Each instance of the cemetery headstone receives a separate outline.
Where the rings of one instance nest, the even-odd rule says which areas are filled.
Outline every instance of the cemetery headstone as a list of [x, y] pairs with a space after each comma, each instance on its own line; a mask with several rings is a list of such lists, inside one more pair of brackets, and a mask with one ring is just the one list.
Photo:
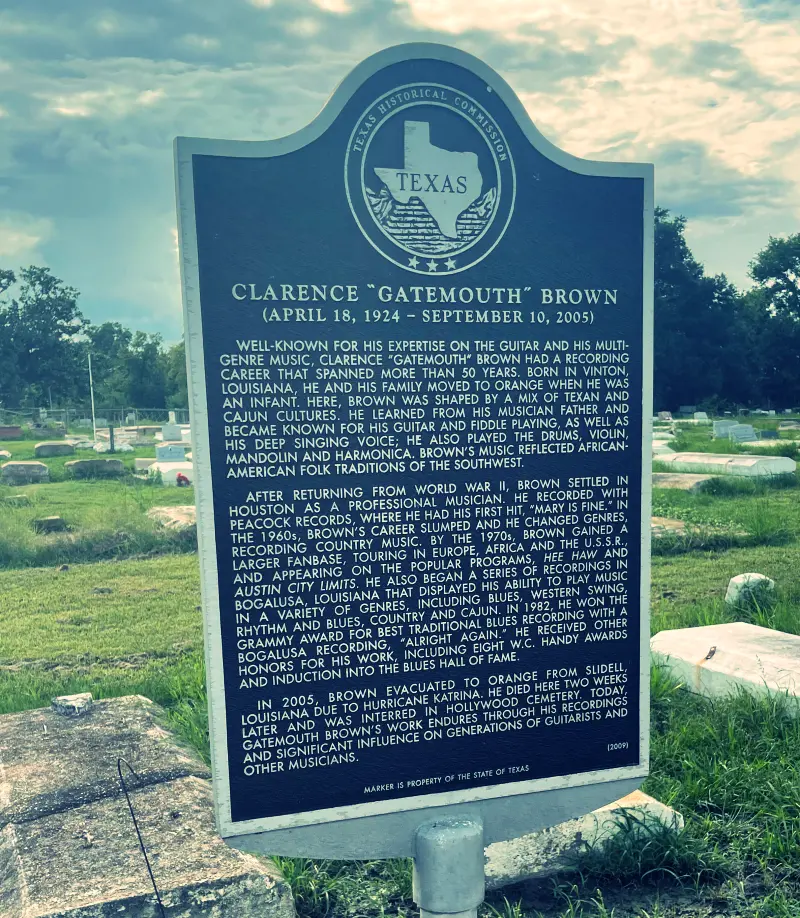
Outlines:
[[118, 459], [79, 459], [65, 463], [65, 471], [75, 478], [110, 477], [117, 477], [124, 474], [124, 466], [122, 461]]
[[91, 419], [87, 418], [84, 418], [77, 420], [76, 425], [81, 428], [88, 428], [92, 427], [92, 423]]
[[0, 459], [10, 459], [12, 454], [9, 451], [5, 450], [0, 450]]
[[173, 423], [162, 426], [162, 435], [164, 441], [182, 441], [182, 432], [180, 427]]
[[74, 454], [75, 450], [74, 446], [70, 443], [62, 441], [46, 441], [35, 444], [34, 449], [34, 454], [36, 458], [47, 458]]
[[693, 415], [694, 420], [705, 422], [709, 421], [708, 413], [701, 411], [695, 411]]
[[730, 428], [728, 432], [728, 437], [732, 442], [737, 443], [755, 442], [759, 439], [758, 435], [752, 425], [747, 425], [737, 424]]
[[49, 470], [46, 464], [36, 461], [9, 461], [0, 466], [0, 481], [5, 484], [12, 485], [18, 485], [45, 482], [49, 481]]
[[125, 422], [127, 424], [135, 424], [137, 419], [135, 413], [130, 413], [126, 415]]
[[185, 448], [177, 444], [156, 445], [156, 459], [159, 461], [172, 462], [176, 461], [181, 462], [185, 461]]
[[723, 438], [727, 439], [730, 429], [737, 425], [737, 422], [733, 420], [715, 420], [713, 423], [713, 436], [715, 439], [719, 438]]
[[[652, 166], [581, 161], [542, 138], [509, 86], [484, 64], [451, 48], [410, 44], [379, 53], [345, 80], [316, 122], [292, 137], [260, 144], [178, 138], [176, 164], [211, 711], [211, 731], [218, 827], [231, 844], [278, 853], [377, 857], [415, 853], [417, 903], [430, 912], [428, 859], [448, 832], [458, 855], [483, 875], [483, 845], [582, 814], [638, 785], [647, 771], [648, 697], [647, 584], [649, 509], [652, 321]], [[438, 831], [429, 820], [452, 815], [462, 821]], [[573, 252], [582, 252], [579, 282]]]
[[672, 413], [668, 411], [660, 411], [657, 416], [659, 420], [666, 421], [673, 421]]
[[175, 410], [168, 411], [168, 418], [169, 424], [174, 425], [177, 423], [176, 414]]
[[0, 426], [0, 440], [6, 440], [21, 439], [23, 435], [22, 427], [14, 425], [7, 425], [5, 426]]
[[692, 405], [683, 405], [679, 407], [679, 414], [684, 415], [693, 416], [696, 410], [696, 406]]
[[109, 423], [107, 419], [103, 417], [99, 417], [95, 419], [95, 426], [98, 428], [108, 427]]
[[775, 440], [779, 439], [779, 431], [776, 429], [763, 429], [758, 432], [761, 440]]

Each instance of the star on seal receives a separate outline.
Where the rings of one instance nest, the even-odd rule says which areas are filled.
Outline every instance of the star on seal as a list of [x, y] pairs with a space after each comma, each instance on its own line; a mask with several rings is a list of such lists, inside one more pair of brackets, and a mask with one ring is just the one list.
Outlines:
[[419, 259], [415, 256], [411, 256], [413, 257], [409, 258], [408, 263], [411, 268], [416, 268], [419, 263]]
[[454, 270], [456, 266], [456, 262], [453, 258], [449, 258], [445, 263], [447, 269], [450, 270]]
[[427, 265], [429, 272], [436, 272], [436, 271], [438, 267], [438, 263], [433, 260], [429, 261]]

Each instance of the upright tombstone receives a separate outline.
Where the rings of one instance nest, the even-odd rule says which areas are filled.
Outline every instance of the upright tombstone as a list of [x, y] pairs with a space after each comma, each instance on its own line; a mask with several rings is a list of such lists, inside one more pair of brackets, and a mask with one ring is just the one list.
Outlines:
[[[176, 171], [218, 830], [233, 844], [265, 852], [345, 857], [426, 856], [437, 847], [430, 820], [453, 816], [453, 842], [472, 864], [476, 845], [509, 838], [588, 812], [638, 787], [648, 768], [650, 465], [653, 198], [651, 165], [585, 161], [557, 149], [539, 133], [507, 83], [481, 61], [449, 47], [414, 43], [378, 53], [347, 77], [315, 121], [295, 135], [262, 143], [178, 138]], [[428, 867], [419, 867], [418, 889], [426, 889]]]

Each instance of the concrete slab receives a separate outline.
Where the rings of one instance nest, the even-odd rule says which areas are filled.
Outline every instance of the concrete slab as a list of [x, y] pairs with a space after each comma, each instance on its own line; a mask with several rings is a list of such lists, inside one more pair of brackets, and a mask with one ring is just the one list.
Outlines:
[[683, 828], [683, 818], [672, 809], [640, 791], [635, 791], [628, 796], [584, 816], [549, 829], [506, 842], [495, 843], [486, 849], [486, 889], [495, 889], [525, 881], [543, 879], [571, 866], [576, 856], [588, 847], [600, 844], [611, 839], [620, 828], [620, 824], [626, 812], [645, 827], [655, 822], [677, 830]]
[[65, 441], [43, 441], [34, 445], [34, 454], [36, 458], [44, 458], [68, 455], [73, 455], [76, 450], [72, 444]]
[[749, 455], [745, 454], [731, 455], [697, 452], [681, 452], [671, 455], [667, 454], [659, 457], [659, 461], [669, 464], [671, 469], [676, 471], [748, 477], [771, 476], [796, 472], [796, 464], [794, 460], [783, 457]]
[[81, 459], [65, 462], [65, 471], [75, 478], [110, 477], [117, 477], [124, 474], [125, 469], [122, 461], [117, 459]]
[[651, 519], [651, 535], [657, 538], [670, 534], [679, 535], [683, 535], [686, 529], [686, 525], [684, 521], [653, 516]]
[[187, 776], [210, 777], [209, 769], [193, 751], [182, 745], [166, 727], [162, 709], [141, 695], [94, 702], [89, 713], [77, 719], [61, 716], [51, 707], [0, 717], [0, 770], [3, 774], [0, 796], [0, 828], [9, 823], [21, 823], [119, 793], [116, 765], [118, 755], [122, 756], [135, 768], [142, 784], [161, 783]]
[[674, 676], [683, 682], [693, 692], [709, 696], [727, 696], [742, 688], [757, 694], [773, 692], [785, 693], [792, 698], [800, 698], [800, 637], [742, 622], [659, 632], [651, 638], [651, 650], [656, 659], [668, 665]]
[[704, 474], [678, 473], [653, 473], [652, 478], [653, 487], [658, 488], [677, 489], [695, 492], [701, 490], [704, 483], [713, 480], [715, 476]]
[[151, 458], [134, 458], [134, 467], [135, 471], [146, 471], [158, 460], [155, 457]]
[[[120, 795], [27, 823], [7, 827], [0, 845], [15, 876], [18, 892], [5, 903], [0, 886], [0, 913], [6, 918], [95, 918], [108, 915], [157, 916], [157, 905], [125, 799]], [[211, 790], [209, 782], [190, 777], [131, 791], [131, 797], [165, 910], [176, 918], [294, 918], [294, 909], [290, 889], [272, 863], [229, 848], [215, 833], [212, 816]], [[129, 786], [136, 787], [136, 779], [131, 777]]]
[[49, 481], [49, 467], [43, 463], [36, 461], [21, 460], [6, 462], [0, 465], [0, 480], [3, 484], [12, 485], [22, 485]]
[[136, 775], [125, 774], [137, 818], [168, 916], [180, 918], [295, 918], [291, 892], [274, 865], [228, 847], [215, 833], [208, 769], [194, 752], [184, 747], [163, 725], [163, 711], [147, 699], [137, 696], [89, 703], [87, 695], [56, 699], [53, 708], [0, 717], [0, 914], [5, 918], [105, 918], [116, 915], [156, 918], [158, 909], [127, 806], [118, 782], [117, 757], [124, 757], [135, 769]]
[[194, 505], [180, 505], [182, 506], [154, 507], [147, 511], [147, 516], [162, 524], [167, 528], [174, 529], [185, 529], [195, 527], [197, 523], [196, 516], [196, 509]]

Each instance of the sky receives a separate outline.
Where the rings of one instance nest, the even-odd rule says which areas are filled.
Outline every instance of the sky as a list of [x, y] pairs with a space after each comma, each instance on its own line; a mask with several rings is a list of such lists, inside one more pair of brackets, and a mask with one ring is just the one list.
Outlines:
[[172, 142], [176, 134], [246, 140], [278, 138], [311, 122], [337, 84], [360, 60], [380, 49], [406, 41], [434, 41], [454, 45], [483, 59], [513, 86], [542, 134], [571, 154], [594, 159], [656, 163], [656, 203], [688, 218], [689, 245], [710, 274], [724, 272], [738, 287], [748, 287], [747, 264], [770, 237], [800, 232], [800, 0], [107, 0], [2, 0], [0, 7], [0, 269], [42, 263], [81, 292], [80, 307], [93, 323], [111, 320], [176, 341], [182, 326], [176, 242]]

